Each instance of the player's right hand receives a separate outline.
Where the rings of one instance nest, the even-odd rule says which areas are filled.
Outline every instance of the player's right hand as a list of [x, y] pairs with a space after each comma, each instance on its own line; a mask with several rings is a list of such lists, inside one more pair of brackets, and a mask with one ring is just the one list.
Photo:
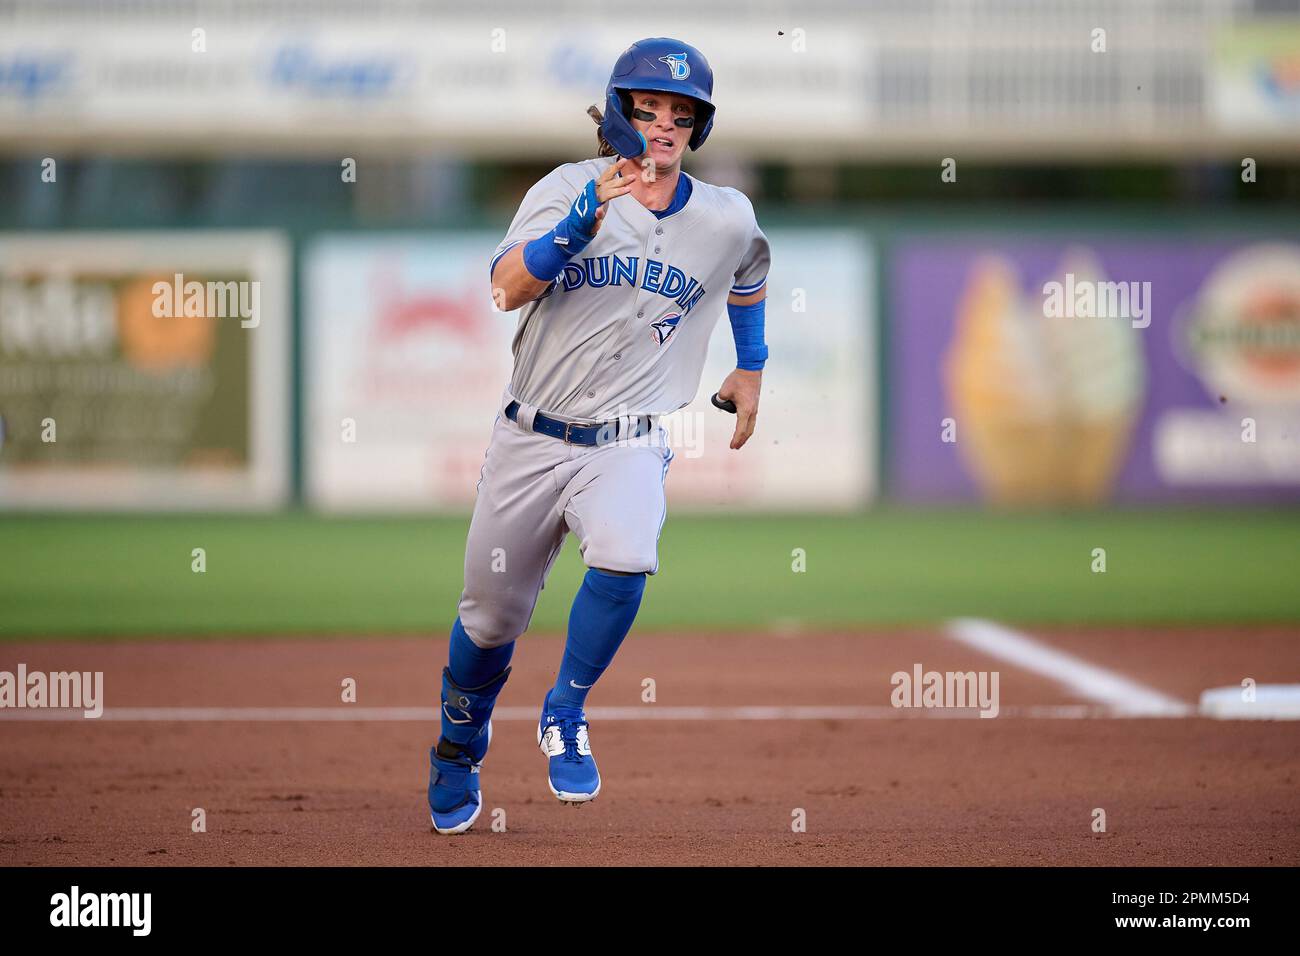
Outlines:
[[594, 181], [596, 198], [599, 204], [595, 214], [591, 235], [595, 235], [607, 211], [607, 203], [612, 199], [628, 193], [632, 188], [636, 177], [640, 172], [641, 166], [635, 159], [623, 159], [611, 165]]

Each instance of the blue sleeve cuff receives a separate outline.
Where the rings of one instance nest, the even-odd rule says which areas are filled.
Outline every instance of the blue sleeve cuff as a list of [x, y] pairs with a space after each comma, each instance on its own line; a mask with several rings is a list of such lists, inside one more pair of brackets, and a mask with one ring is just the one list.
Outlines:
[[767, 277], [765, 276], [757, 282], [733, 285], [730, 290], [730, 294], [734, 294], [742, 296], [752, 294], [760, 290], [767, 283]]

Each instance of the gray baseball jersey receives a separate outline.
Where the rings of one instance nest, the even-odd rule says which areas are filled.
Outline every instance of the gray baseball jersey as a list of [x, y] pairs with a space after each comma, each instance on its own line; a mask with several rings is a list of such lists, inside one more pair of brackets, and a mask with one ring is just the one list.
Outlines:
[[[658, 570], [657, 542], [666, 514], [664, 482], [673, 455], [661, 427], [648, 435], [599, 447], [575, 446], [531, 430], [538, 410], [567, 420], [602, 421], [626, 415], [667, 414], [689, 403], [698, 389], [709, 338], [730, 293], [758, 292], [766, 280], [770, 250], [747, 198], [735, 190], [692, 181], [692, 192], [683, 209], [660, 220], [629, 194], [610, 201], [599, 232], [583, 253], [573, 259], [543, 296], [522, 308], [513, 346], [515, 362], [512, 380], [502, 399], [485, 460], [466, 546], [465, 582], [458, 613], [469, 637], [481, 648], [512, 642], [526, 630], [540, 591], [567, 534], [574, 533], [587, 566], [626, 573], [654, 573]], [[529, 191], [492, 263], [514, 246], [545, 234], [567, 215], [574, 198], [615, 159], [597, 159], [558, 167]], [[503, 413], [512, 398], [522, 405], [514, 422]]]
[[[751, 203], [740, 191], [692, 180], [692, 194], [683, 209], [660, 220], [630, 194], [609, 201], [599, 232], [583, 252], [573, 258], [542, 297], [522, 307], [513, 345], [514, 361], [511, 389], [516, 396], [546, 411], [577, 419], [602, 420], [621, 414], [667, 414], [691, 402], [698, 390], [709, 339], [730, 293], [749, 294], [763, 288], [771, 258], [767, 238], [757, 225]], [[566, 216], [578, 193], [617, 159], [599, 158], [557, 167], [528, 191], [492, 263], [514, 246], [542, 236]]]

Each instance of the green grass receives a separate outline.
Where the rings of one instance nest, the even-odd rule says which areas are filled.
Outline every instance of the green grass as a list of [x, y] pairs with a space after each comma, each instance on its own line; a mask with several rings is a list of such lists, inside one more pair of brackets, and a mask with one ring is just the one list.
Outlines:
[[[661, 573], [650, 582], [638, 627], [698, 631], [774, 627], [860, 627], [931, 623], [962, 614], [1023, 623], [1234, 623], [1300, 621], [1300, 512], [1123, 512], [999, 515], [973, 511], [878, 511], [854, 516], [725, 517], [671, 516], [661, 540]], [[178, 516], [27, 516], [0, 518], [0, 633], [3, 637], [444, 632], [453, 617], [461, 583], [466, 518], [329, 519], [296, 513], [272, 517]], [[571, 538], [538, 607], [533, 629], [560, 631], [583, 569]], [[207, 573], [191, 572], [191, 548], [206, 548]], [[1091, 573], [1092, 548], [1106, 548], [1107, 573]], [[806, 550], [807, 572], [791, 572], [794, 548]]]

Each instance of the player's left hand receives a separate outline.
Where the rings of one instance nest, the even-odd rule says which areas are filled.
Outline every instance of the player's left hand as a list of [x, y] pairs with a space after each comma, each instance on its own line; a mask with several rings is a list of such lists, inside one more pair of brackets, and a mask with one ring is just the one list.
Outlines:
[[729, 447], [734, 450], [742, 447], [751, 436], [755, 429], [762, 375], [762, 371], [750, 371], [736, 368], [727, 377], [717, 393], [720, 399], [730, 400], [736, 405], [736, 425]]

